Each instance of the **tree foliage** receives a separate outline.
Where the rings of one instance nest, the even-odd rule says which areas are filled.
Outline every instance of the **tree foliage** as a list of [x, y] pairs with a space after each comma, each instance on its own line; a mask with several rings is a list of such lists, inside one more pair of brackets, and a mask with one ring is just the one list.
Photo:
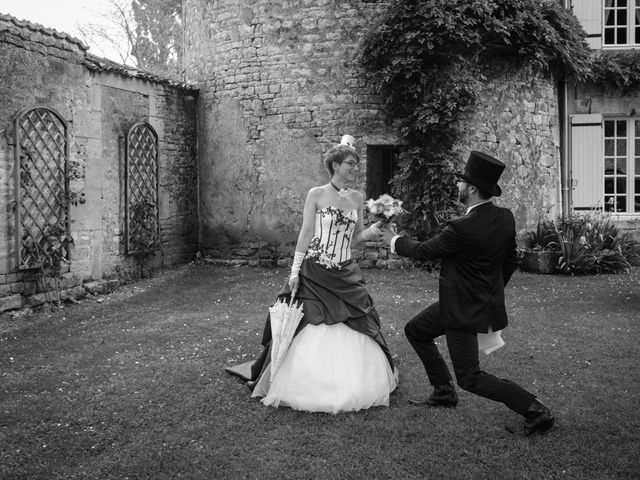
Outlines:
[[140, 67], [174, 79], [182, 79], [183, 75], [182, 59], [183, 55], [183, 16], [181, 0], [133, 0], [131, 3], [136, 25], [135, 30], [135, 40], [133, 46], [133, 54], [136, 58]]
[[454, 209], [456, 189], [453, 175], [457, 162], [452, 149], [461, 137], [460, 121], [473, 113], [480, 87], [493, 67], [505, 63], [522, 67], [529, 67], [557, 78], [580, 80], [588, 78], [591, 52], [584, 39], [585, 34], [578, 20], [556, 2], [547, 0], [392, 0], [382, 21], [373, 25], [364, 40], [361, 62], [379, 88], [382, 103], [391, 124], [404, 144], [399, 170], [393, 180], [394, 193], [414, 210], [405, 226], [421, 237], [438, 228], [441, 219]]
[[101, 17], [101, 21], [77, 26], [83, 40], [93, 48], [96, 48], [98, 55], [104, 56], [107, 49], [116, 53], [120, 62], [175, 80], [183, 80], [182, 60], [183, 56], [182, 0], [105, 0], [106, 10], [94, 13]]
[[[135, 39], [135, 23], [131, 6], [131, 0], [106, 0], [103, 10], [92, 12], [99, 20], [85, 24], [76, 24], [77, 28], [83, 41], [90, 46], [91, 52], [99, 56], [107, 56], [125, 65], [137, 66], [136, 58], [132, 55]], [[112, 58], [111, 54], [115, 54], [118, 58]]]

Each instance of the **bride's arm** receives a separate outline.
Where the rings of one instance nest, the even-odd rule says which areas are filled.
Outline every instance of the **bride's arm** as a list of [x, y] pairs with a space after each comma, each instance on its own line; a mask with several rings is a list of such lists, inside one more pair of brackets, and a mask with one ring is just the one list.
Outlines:
[[302, 226], [299, 233], [295, 251], [294, 259], [290, 274], [289, 283], [290, 290], [294, 293], [297, 289], [299, 284], [299, 278], [298, 273], [312, 237], [314, 227], [317, 203], [321, 190], [316, 187], [309, 190], [305, 203], [303, 213], [303, 219]]
[[354, 199], [358, 205], [357, 221], [352, 239], [352, 245], [355, 246], [364, 241], [368, 241], [377, 239], [378, 235], [376, 232], [379, 222], [370, 226], [366, 229], [364, 229], [363, 216], [363, 196], [361, 192], [356, 192], [354, 195]]
[[295, 251], [306, 254], [308, 247], [313, 235], [313, 232], [317, 207], [317, 202], [320, 192], [317, 187], [309, 190], [305, 203], [303, 213], [303, 219], [302, 226], [299, 233]]

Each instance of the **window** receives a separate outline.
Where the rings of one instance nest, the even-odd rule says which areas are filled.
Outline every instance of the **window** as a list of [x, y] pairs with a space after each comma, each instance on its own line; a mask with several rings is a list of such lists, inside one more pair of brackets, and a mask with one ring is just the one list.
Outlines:
[[619, 119], [605, 119], [604, 124], [604, 209], [609, 212], [628, 213], [640, 213], [640, 119], [621, 118]]
[[640, 117], [604, 117], [600, 114], [580, 114], [571, 116], [571, 152], [572, 206], [573, 211], [604, 210], [608, 212], [622, 214], [640, 214]]
[[389, 182], [395, 174], [398, 164], [399, 150], [396, 146], [390, 145], [367, 145], [367, 152], [366, 177], [366, 190], [367, 198], [372, 198], [376, 199], [381, 195], [386, 193], [391, 195], [391, 188]]
[[614, 46], [635, 45], [640, 43], [640, 0], [604, 0], [604, 46]]

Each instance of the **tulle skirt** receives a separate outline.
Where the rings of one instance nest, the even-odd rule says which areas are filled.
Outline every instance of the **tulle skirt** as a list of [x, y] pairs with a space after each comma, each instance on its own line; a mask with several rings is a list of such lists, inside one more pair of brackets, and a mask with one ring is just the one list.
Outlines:
[[262, 397], [262, 403], [275, 407], [286, 406], [296, 410], [335, 413], [365, 409], [375, 406], [389, 406], [389, 393], [396, 389], [396, 380], [388, 360], [380, 346], [374, 339], [341, 323], [329, 325], [323, 323], [316, 325], [308, 324], [295, 336], [283, 361], [272, 382], [270, 380], [270, 366], [266, 367], [256, 384], [252, 397]]

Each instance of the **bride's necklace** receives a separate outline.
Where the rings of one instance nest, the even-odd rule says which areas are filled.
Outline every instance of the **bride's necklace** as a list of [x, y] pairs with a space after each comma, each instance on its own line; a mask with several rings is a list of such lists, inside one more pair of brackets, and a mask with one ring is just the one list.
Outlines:
[[331, 179], [330, 183], [333, 188], [338, 192], [338, 196], [343, 199], [347, 197], [348, 192], [349, 188], [347, 187], [341, 189], [336, 186]]

